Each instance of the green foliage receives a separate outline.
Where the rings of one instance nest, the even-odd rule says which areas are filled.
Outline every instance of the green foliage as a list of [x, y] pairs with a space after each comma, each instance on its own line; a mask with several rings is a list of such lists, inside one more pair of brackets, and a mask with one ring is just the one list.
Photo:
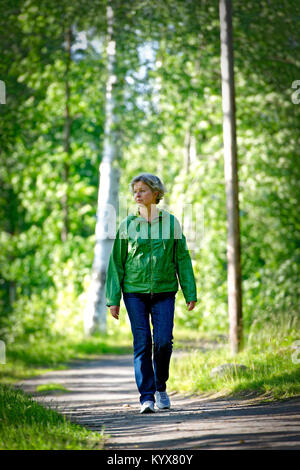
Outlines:
[[[55, 344], [56, 339], [66, 337], [79, 341], [83, 333], [83, 314], [93, 257], [99, 170], [103, 146], [106, 69], [106, 26], [104, 1], [83, 2], [20, 0], [12, 4], [4, 0], [0, 7], [0, 31], [3, 48], [0, 76], [6, 83], [7, 105], [1, 105], [0, 202], [0, 335], [15, 352], [28, 344], [28, 357], [34, 358], [34, 349], [39, 344]], [[226, 334], [228, 329], [226, 235], [226, 200], [224, 184], [218, 5], [207, 0], [182, 2], [178, 0], [122, 2], [115, 0], [113, 4], [116, 22], [117, 68], [117, 126], [123, 153], [121, 162], [120, 201], [121, 208], [129, 201], [128, 182], [139, 170], [160, 174], [168, 189], [163, 205], [183, 219], [186, 204], [190, 204], [198, 225], [186, 231], [196, 276], [199, 300], [195, 309], [188, 313], [182, 294], [177, 294], [176, 323], [202, 333]], [[233, 10], [242, 261], [243, 316], [246, 334], [251, 327], [282, 315], [291, 319], [299, 315], [300, 222], [299, 217], [299, 106], [292, 103], [292, 81], [299, 79], [299, 30], [293, 26], [300, 13], [298, 6], [290, 0], [271, 3], [263, 0], [258, 4], [235, 1]], [[78, 32], [86, 32], [86, 45], [80, 45]], [[70, 52], [67, 46], [67, 32], [70, 31]]]
[[59, 333], [54, 334], [52, 331], [48, 336], [43, 328], [37, 332], [18, 337], [16, 341], [8, 341], [6, 345], [6, 360], [5, 364], [0, 364], [0, 383], [14, 383], [32, 376], [40, 374], [52, 368], [59, 369], [68, 367], [74, 359], [79, 360], [85, 360], [93, 358], [98, 358], [104, 354], [125, 354], [132, 353], [132, 337], [128, 319], [125, 313], [125, 309], [122, 305], [120, 319], [117, 323], [112, 317], [108, 319], [108, 326], [106, 335], [99, 333], [86, 338], [81, 330], [81, 334], [66, 335], [64, 330]]
[[[259, 396], [264, 399], [281, 399], [300, 395], [300, 373], [298, 357], [294, 358], [295, 344], [299, 337], [299, 317], [290, 318], [287, 314], [287, 318], [283, 317], [270, 321], [254, 322], [246, 339], [245, 350], [232, 357], [228, 347], [221, 342], [216, 342], [208, 348], [206, 343], [199, 342], [198, 348], [194, 348], [188, 353], [174, 356], [171, 365], [169, 387], [182, 392], [192, 392], [222, 395], [241, 394]], [[213, 368], [226, 364], [244, 365], [246, 369], [232, 369], [222, 375], [218, 374], [212, 375]]]
[[20, 390], [16, 390], [9, 386], [0, 385], [0, 449], [5, 450], [99, 450], [103, 448], [103, 433], [91, 432], [80, 426], [69, 422], [65, 417], [50, 409], [37, 403], [30, 397]]

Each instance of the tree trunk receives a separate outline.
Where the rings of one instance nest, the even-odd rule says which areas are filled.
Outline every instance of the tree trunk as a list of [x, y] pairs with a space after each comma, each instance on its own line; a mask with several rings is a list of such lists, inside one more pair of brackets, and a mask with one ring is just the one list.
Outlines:
[[107, 312], [105, 290], [107, 269], [110, 255], [115, 234], [116, 222], [116, 216], [118, 209], [119, 171], [116, 164], [117, 160], [120, 159], [120, 136], [117, 131], [116, 126], [117, 119], [116, 115], [114, 93], [114, 84], [117, 80], [114, 72], [116, 56], [116, 44], [113, 37], [114, 29], [114, 14], [110, 1], [108, 1], [107, 12], [107, 61], [108, 75], [106, 87], [106, 101], [105, 110], [106, 114], [103, 157], [99, 168], [100, 176], [99, 180], [98, 203], [96, 229], [96, 242], [94, 254], [94, 261], [92, 269], [92, 276], [84, 318], [85, 330], [85, 334], [91, 334], [95, 332], [106, 332], [106, 324]]
[[236, 137], [235, 106], [234, 73], [232, 21], [232, 13], [231, 0], [220, 0], [219, 4], [220, 10], [221, 65], [222, 85], [223, 121], [224, 163], [226, 190], [227, 222], [227, 255], [228, 267], [227, 271], [228, 293], [228, 303], [230, 330], [229, 335], [231, 351], [234, 355], [241, 349], [242, 341], [242, 302], [241, 279], [240, 246], [239, 208], [238, 195], [238, 178], [237, 155]]

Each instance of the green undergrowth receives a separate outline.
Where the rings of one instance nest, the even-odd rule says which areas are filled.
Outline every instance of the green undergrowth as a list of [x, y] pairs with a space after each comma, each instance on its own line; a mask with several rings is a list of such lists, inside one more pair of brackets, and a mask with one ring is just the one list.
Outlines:
[[[230, 353], [228, 344], [221, 341], [200, 341], [193, 346], [191, 341], [187, 351], [173, 355], [170, 371], [170, 378], [168, 384], [169, 389], [187, 393], [228, 395], [235, 396], [258, 396], [266, 400], [281, 399], [300, 396], [300, 359], [299, 322], [291, 322], [277, 321], [263, 324], [254, 324], [246, 336], [244, 341], [245, 345], [241, 352], [234, 355]], [[230, 370], [221, 374], [214, 375], [213, 369], [227, 363], [237, 365]], [[238, 368], [239, 364], [246, 368]], [[182, 344], [179, 338], [178, 345]], [[194, 332], [192, 337], [196, 337]]]
[[0, 384], [0, 450], [103, 450], [104, 440], [103, 432], [95, 432], [89, 431], [78, 425], [69, 421], [62, 415], [44, 405], [43, 406], [36, 402], [22, 391], [6, 385]]
[[[227, 336], [183, 328], [176, 325], [174, 329], [174, 353], [172, 358], [168, 388], [180, 392], [206, 394], [233, 395], [254, 394], [271, 398], [285, 398], [300, 395], [300, 328], [298, 319], [287, 319], [282, 317], [272, 321], [255, 322], [244, 335], [244, 349], [234, 356], [230, 353]], [[76, 360], [88, 360], [98, 358], [105, 354], [132, 354], [132, 337], [128, 322], [123, 315], [119, 322], [109, 319], [107, 333], [89, 337], [67, 338], [61, 336], [50, 339], [41, 338], [7, 345], [6, 364], [0, 364], [0, 383], [6, 384], [13, 383], [50, 370], [68, 368]], [[245, 365], [246, 369], [242, 370], [237, 369], [222, 376], [218, 375], [212, 376], [212, 369], [226, 363]]]
[[75, 337], [67, 337], [62, 335], [58, 335], [51, 337], [37, 336], [21, 339], [16, 342], [6, 344], [6, 359], [5, 364], [0, 364], [0, 383], [9, 384], [55, 369], [64, 369], [70, 367], [73, 361], [96, 359], [106, 354], [127, 354], [132, 352], [132, 340], [130, 331], [127, 324], [123, 321], [116, 325], [109, 320], [108, 327], [106, 334], [99, 333], [89, 336], [79, 335]]
[[[41, 335], [30, 336], [5, 345], [5, 363], [0, 365], [0, 449], [21, 450], [70, 450], [98, 450], [103, 448], [104, 438], [104, 429], [100, 432], [92, 432], [67, 420], [65, 416], [49, 408], [44, 401], [42, 405], [33, 400], [33, 396], [25, 394], [21, 389], [15, 387], [16, 383], [33, 376], [42, 374], [51, 370], [64, 369], [71, 367], [73, 362], [97, 359], [106, 354], [117, 354], [132, 353], [132, 340], [130, 332], [124, 321], [114, 325], [109, 319], [106, 334], [97, 334], [88, 337], [81, 335], [74, 337], [67, 337], [60, 335], [49, 337]], [[48, 383], [37, 387], [35, 391], [40, 395], [55, 393], [69, 393], [68, 389], [58, 383]]]

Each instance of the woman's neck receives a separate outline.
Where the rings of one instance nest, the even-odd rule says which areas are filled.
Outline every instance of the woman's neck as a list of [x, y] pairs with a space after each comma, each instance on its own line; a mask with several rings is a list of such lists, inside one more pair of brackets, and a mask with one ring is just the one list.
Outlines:
[[149, 221], [153, 220], [154, 218], [158, 216], [159, 212], [156, 206], [157, 205], [152, 204], [151, 206], [140, 206], [138, 210], [140, 215]]

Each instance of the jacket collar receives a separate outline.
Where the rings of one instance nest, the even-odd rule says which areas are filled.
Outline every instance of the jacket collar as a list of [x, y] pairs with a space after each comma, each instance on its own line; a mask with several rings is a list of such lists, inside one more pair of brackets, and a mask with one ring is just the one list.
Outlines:
[[[159, 209], [159, 213], [158, 217], [156, 217], [151, 221], [153, 222], [160, 219], [168, 214], [167, 213], [165, 210], [161, 209]], [[147, 223], [147, 220], [139, 214], [139, 213], [138, 209], [135, 214], [136, 218], [142, 221], [146, 221]]]

